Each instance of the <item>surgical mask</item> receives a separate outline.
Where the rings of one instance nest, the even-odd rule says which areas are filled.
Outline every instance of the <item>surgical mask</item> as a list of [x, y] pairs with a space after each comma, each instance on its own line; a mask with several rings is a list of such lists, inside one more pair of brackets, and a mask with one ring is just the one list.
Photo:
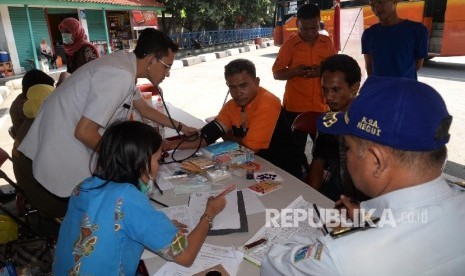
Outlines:
[[72, 34], [66, 33], [62, 33], [62, 37], [64, 45], [65, 44], [71, 44], [75, 41], [73, 41], [73, 37]]
[[154, 184], [152, 177], [150, 174], [148, 174], [149, 180], [147, 184], [145, 184], [140, 178], [138, 185], [141, 192], [146, 195], [149, 196], [152, 194], [153, 194], [153, 190]]
[[152, 194], [153, 192], [153, 181], [151, 178], [146, 185], [140, 178], [139, 180], [139, 188], [142, 193], [148, 196]]

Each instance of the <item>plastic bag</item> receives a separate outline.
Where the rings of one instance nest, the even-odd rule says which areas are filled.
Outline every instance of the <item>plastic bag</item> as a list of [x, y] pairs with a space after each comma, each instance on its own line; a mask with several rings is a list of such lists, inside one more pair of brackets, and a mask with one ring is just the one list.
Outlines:
[[28, 240], [22, 240], [12, 241], [4, 245], [0, 246], [0, 263], [5, 264], [3, 263], [11, 262], [15, 265], [17, 269], [26, 268], [34, 268], [35, 271], [33, 275], [47, 275], [51, 273], [54, 253], [54, 242], [44, 238], [35, 238]]
[[18, 239], [18, 225], [14, 220], [9, 217], [4, 215], [0, 215], [0, 244], [4, 244]]

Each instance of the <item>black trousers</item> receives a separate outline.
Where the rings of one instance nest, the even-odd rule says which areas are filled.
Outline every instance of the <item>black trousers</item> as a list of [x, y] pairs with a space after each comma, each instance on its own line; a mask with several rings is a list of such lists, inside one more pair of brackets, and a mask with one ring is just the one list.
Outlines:
[[19, 151], [19, 157], [14, 153], [12, 157], [13, 161], [13, 168], [17, 183], [24, 191], [26, 199], [31, 203], [33, 207], [37, 209], [38, 213], [42, 216], [49, 219], [62, 217], [66, 214], [69, 198], [61, 198], [51, 193], [38, 182], [33, 176], [32, 161]]

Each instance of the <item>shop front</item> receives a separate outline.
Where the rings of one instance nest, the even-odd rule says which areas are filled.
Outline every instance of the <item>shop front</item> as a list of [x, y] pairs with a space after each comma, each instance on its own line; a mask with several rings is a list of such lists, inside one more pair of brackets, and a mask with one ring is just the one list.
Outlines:
[[[15, 73], [20, 73], [35, 68], [39, 68], [39, 47], [41, 40], [45, 39], [64, 63], [66, 59], [64, 55], [62, 37], [57, 25], [65, 18], [73, 17], [79, 20], [86, 31], [89, 41], [98, 47], [102, 55], [120, 50], [129, 50], [134, 49], [139, 30], [148, 27], [158, 28], [157, 16], [163, 8], [161, 4], [151, 0], [126, 0], [122, 1], [116, 0], [94, 0], [90, 1], [84, 0], [74, 0], [62, 1], [58, 0], [40, 1], [8, 1], [0, 0], [1, 20], [4, 33], [11, 31], [14, 40], [5, 47], [9, 55], [11, 63]], [[41, 2], [40, 6], [33, 7], [34, 2]], [[44, 6], [46, 3], [50, 7]]]
[[135, 42], [139, 36], [139, 32], [146, 28], [153, 28], [158, 29], [158, 20], [156, 11], [149, 11], [134, 10], [130, 11], [107, 11], [108, 32], [110, 37], [111, 51], [126, 50], [132, 50], [135, 46]]

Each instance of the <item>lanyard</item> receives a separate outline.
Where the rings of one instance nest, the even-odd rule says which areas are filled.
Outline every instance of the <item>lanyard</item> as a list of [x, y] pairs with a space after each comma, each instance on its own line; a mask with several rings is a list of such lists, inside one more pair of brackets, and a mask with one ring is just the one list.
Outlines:
[[241, 127], [243, 131], [244, 135], [245, 134], [247, 130], [246, 125], [246, 115], [245, 106], [242, 106], [241, 109], [241, 116], [242, 120]]

